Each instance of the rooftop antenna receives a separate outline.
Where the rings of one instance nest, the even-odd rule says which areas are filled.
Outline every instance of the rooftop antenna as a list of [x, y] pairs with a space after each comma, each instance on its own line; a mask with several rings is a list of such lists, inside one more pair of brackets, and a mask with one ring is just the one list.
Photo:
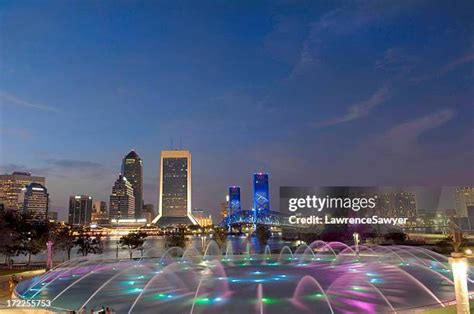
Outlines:
[[183, 149], [182, 148], [182, 145], [180, 144], [182, 144], [181, 140], [181, 136], [180, 135], [179, 142], [179, 150]]
[[170, 139], [170, 150], [173, 150], [173, 140], [171, 136]]

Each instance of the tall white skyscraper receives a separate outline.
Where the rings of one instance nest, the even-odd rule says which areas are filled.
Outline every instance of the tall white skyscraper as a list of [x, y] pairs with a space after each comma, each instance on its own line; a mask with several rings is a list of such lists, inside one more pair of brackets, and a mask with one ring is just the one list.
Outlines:
[[183, 225], [198, 224], [192, 214], [191, 203], [191, 196], [192, 192], [191, 185], [191, 155], [189, 151], [185, 150], [173, 150], [171, 151], [162, 151], [160, 161], [159, 203], [158, 216], [152, 221], [160, 226], [177, 225]]
[[110, 219], [127, 219], [134, 218], [135, 206], [135, 199], [133, 193], [133, 189], [131, 184], [123, 175], [119, 175], [119, 177], [116, 181], [112, 189], [112, 193], [110, 196], [110, 204], [109, 211]]

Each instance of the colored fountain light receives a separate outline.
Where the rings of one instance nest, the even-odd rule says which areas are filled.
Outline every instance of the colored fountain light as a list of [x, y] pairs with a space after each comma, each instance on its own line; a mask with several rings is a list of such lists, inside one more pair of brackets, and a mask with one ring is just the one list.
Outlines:
[[465, 263], [452, 263], [456, 278], [446, 257], [426, 249], [401, 246], [382, 247], [358, 245], [358, 250], [341, 242], [324, 242], [319, 240], [309, 244], [302, 243], [296, 250], [285, 247], [278, 254], [271, 254], [269, 249], [265, 247], [264, 254], [254, 254], [248, 249], [242, 254], [234, 254], [231, 248], [220, 249], [214, 241], [209, 242], [203, 256], [194, 248], [181, 249], [171, 248], [159, 257], [145, 257], [139, 260], [93, 260], [81, 259], [68, 261], [41, 276], [19, 284], [16, 290], [16, 297], [27, 300], [52, 300], [51, 311], [78, 311], [82, 309], [98, 309], [103, 306], [109, 306], [119, 313], [142, 313], [155, 312], [158, 307], [163, 313], [287, 313], [291, 311], [301, 313], [314, 313], [314, 309], [318, 309], [318, 313], [344, 313], [348, 312], [369, 313], [398, 312], [423, 308], [444, 307], [446, 302], [455, 299], [454, 285], [457, 278], [466, 274], [468, 294], [474, 292], [474, 286], [469, 266]]

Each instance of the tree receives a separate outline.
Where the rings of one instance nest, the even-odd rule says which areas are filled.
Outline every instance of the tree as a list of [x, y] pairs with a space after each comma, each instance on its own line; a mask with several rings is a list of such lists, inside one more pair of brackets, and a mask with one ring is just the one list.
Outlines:
[[132, 259], [133, 251], [137, 249], [142, 249], [146, 239], [147, 235], [146, 233], [139, 231], [137, 232], [131, 232], [128, 234], [121, 237], [119, 241], [119, 244], [123, 247], [128, 249], [130, 257], [130, 259]]
[[0, 212], [0, 253], [5, 256], [5, 264], [7, 264], [10, 258], [10, 257], [19, 255], [23, 249], [21, 245], [21, 235], [18, 228], [18, 224], [20, 219], [20, 216], [12, 212]]
[[48, 240], [50, 227], [48, 222], [44, 221], [33, 221], [31, 222], [27, 221], [23, 221], [21, 228], [23, 229], [21, 233], [22, 237], [22, 244], [24, 248], [24, 254], [28, 254], [28, 261], [27, 265], [30, 265], [31, 261], [31, 256], [40, 253], [46, 249], [46, 244]]
[[75, 239], [74, 230], [71, 226], [67, 225], [55, 224], [51, 234], [54, 245], [54, 249], [58, 251], [63, 251], [67, 253], [67, 259], [69, 260], [71, 256], [71, 251], [75, 244]]
[[384, 235], [384, 239], [388, 241], [392, 241], [393, 243], [398, 244], [402, 243], [407, 240], [407, 235], [401, 231], [391, 231], [393, 232], [388, 232], [388, 233]]
[[214, 230], [214, 241], [218, 244], [222, 252], [225, 248], [224, 247], [226, 243], [227, 235], [227, 230], [226, 232], [225, 228], [219, 227], [215, 227]]
[[186, 246], [187, 240], [185, 235], [184, 232], [177, 232], [179, 233], [175, 233], [167, 234], [165, 238], [166, 242], [166, 247], [170, 248], [173, 247], [178, 247], [183, 248]]
[[258, 224], [256, 229], [255, 234], [258, 242], [263, 251], [266, 244], [267, 244], [268, 240], [271, 236], [271, 233], [268, 227], [264, 225], [260, 224]]
[[89, 237], [85, 232], [84, 228], [80, 228], [78, 231], [78, 235], [75, 241], [75, 246], [78, 246], [78, 255], [80, 252], [83, 256], [87, 256], [91, 251], [91, 245]]

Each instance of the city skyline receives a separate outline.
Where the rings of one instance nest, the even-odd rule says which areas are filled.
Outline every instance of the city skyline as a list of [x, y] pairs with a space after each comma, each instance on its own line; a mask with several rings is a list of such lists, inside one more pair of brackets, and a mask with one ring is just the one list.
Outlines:
[[0, 172], [25, 171], [45, 177], [53, 211], [67, 212], [69, 195], [85, 194], [106, 202], [120, 169], [123, 156], [134, 148], [144, 161], [144, 201], [157, 205], [159, 154], [170, 146], [170, 139], [193, 153], [193, 207], [204, 208], [216, 217], [229, 185], [241, 186], [242, 208], [251, 208], [251, 173], [262, 172], [270, 173], [270, 204], [278, 204], [278, 186], [378, 185], [411, 186], [474, 186], [472, 135], [474, 85], [473, 80], [472, 2], [416, 2], [398, 3], [357, 2], [289, 4], [285, 3], [168, 4], [115, 2], [113, 6], [92, 2], [71, 3], [51, 2], [45, 3], [6, 1], [1, 6], [0, 36], [2, 40], [0, 74]]
[[[459, 208], [458, 191], [464, 191], [465, 188], [470, 189], [474, 187], [466, 186], [396, 186], [381, 186], [377, 188], [384, 193], [403, 192], [413, 193], [418, 203], [417, 209], [423, 211], [436, 211], [445, 213], [446, 210], [464, 211]], [[251, 205], [240, 209], [244, 210], [252, 209], [256, 200], [255, 184], [258, 177], [265, 177], [264, 189], [272, 188], [271, 180], [266, 173], [254, 173], [249, 175], [249, 180], [248, 185], [251, 189], [251, 193], [242, 197]], [[221, 199], [216, 211], [214, 208], [205, 208], [206, 213], [212, 215], [217, 223], [220, 221], [221, 208], [222, 204]], [[242, 201], [240, 191], [240, 186], [227, 186], [228, 193], [224, 198], [226, 200], [226, 208], [228, 211], [229, 201], [229, 197], [232, 193], [232, 189], [238, 189], [239, 206]], [[164, 151], [165, 156], [184, 155], [190, 157], [190, 152], [174, 150], [172, 151]], [[67, 208], [59, 211], [60, 220], [68, 220], [68, 214], [71, 206], [69, 202], [69, 211]], [[278, 207], [279, 202], [270, 207], [271, 210], [281, 211]], [[118, 181], [126, 179], [121, 172], [119, 178], [115, 183], [114, 190]], [[192, 204], [191, 211], [200, 207]], [[9, 178], [13, 174], [1, 174], [5, 177]], [[110, 214], [110, 203], [106, 202]], [[29, 176], [32, 175], [32, 178], [37, 178], [32, 174], [24, 173]], [[280, 186], [273, 187], [273, 189], [279, 190]], [[76, 197], [74, 195], [70, 195], [68, 199]], [[466, 204], [473, 202], [466, 200]], [[159, 201], [157, 211], [159, 215]], [[99, 203], [105, 201], [98, 199]], [[131, 183], [126, 183], [130, 185], [130, 189], [132, 188]], [[190, 195], [193, 195], [191, 187]], [[159, 189], [158, 191], [158, 200], [159, 198]]]

